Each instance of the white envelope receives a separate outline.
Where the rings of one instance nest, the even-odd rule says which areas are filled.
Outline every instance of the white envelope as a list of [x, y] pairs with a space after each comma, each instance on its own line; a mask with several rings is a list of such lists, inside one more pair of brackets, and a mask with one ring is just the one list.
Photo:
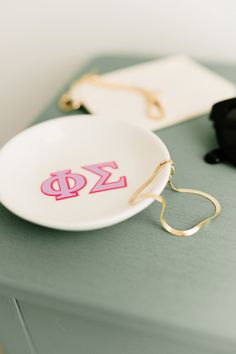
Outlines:
[[162, 104], [166, 115], [160, 120], [151, 119], [147, 114], [147, 103], [142, 95], [127, 90], [115, 89], [100, 87], [85, 83], [71, 88], [70, 95], [73, 100], [81, 100], [90, 113], [110, 116], [110, 119], [128, 120], [132, 123], [140, 125], [151, 130], [156, 130], [173, 125], [209, 112], [213, 104], [219, 101], [236, 96], [236, 86], [232, 83], [194, 61], [191, 58], [183, 56], [173, 56], [163, 59], [149, 62], [101, 75], [101, 79], [105, 82], [125, 84], [143, 88], [154, 92]]

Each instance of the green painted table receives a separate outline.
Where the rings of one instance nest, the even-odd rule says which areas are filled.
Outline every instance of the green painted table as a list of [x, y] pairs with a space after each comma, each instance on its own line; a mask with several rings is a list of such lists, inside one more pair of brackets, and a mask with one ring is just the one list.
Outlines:
[[[236, 353], [236, 223], [235, 214], [236, 196], [235, 169], [227, 165], [211, 166], [204, 163], [203, 155], [216, 144], [211, 123], [205, 116], [158, 132], [168, 148], [175, 163], [177, 171], [175, 181], [177, 185], [202, 189], [216, 196], [221, 202], [223, 209], [221, 216], [195, 236], [184, 239], [174, 238], [161, 229], [158, 220], [160, 208], [157, 203], [131, 219], [120, 224], [103, 230], [88, 232], [66, 232], [51, 230], [23, 221], [0, 205], [0, 343], [7, 354], [26, 354], [30, 353], [49, 354], [129, 354], [158, 353], [163, 354]], [[189, 226], [211, 211], [210, 206], [202, 199], [180, 195], [166, 190], [165, 195], [172, 203], [167, 215], [172, 223], [181, 228]], [[74, 78], [92, 69], [104, 72], [144, 61], [148, 58], [117, 57], [108, 56], [96, 58], [87, 64]], [[57, 110], [56, 101], [64, 88], [35, 121], [36, 122], [64, 115]], [[236, 67], [210, 64], [213, 69], [236, 83]]]

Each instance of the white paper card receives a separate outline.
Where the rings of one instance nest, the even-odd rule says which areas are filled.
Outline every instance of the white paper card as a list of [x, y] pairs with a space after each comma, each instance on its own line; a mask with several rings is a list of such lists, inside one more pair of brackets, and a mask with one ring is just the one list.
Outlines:
[[126, 90], [97, 87], [87, 83], [72, 88], [70, 92], [72, 99], [81, 100], [90, 113], [110, 116], [113, 119], [128, 120], [131, 122], [152, 130], [157, 130], [209, 112], [213, 104], [221, 100], [236, 96], [236, 86], [232, 83], [194, 61], [190, 58], [183, 56], [173, 56], [162, 59], [111, 72], [107, 74], [101, 75], [101, 79], [105, 82], [117, 83], [131, 85], [144, 88], [155, 93], [157, 97], [161, 102], [165, 112], [165, 117], [159, 120], [150, 119], [147, 114], [147, 103], [142, 95]]

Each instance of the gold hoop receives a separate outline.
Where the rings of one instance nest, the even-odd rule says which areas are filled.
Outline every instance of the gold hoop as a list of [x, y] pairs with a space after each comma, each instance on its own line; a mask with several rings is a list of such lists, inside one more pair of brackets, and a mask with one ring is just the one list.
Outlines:
[[[151, 198], [155, 199], [162, 204], [160, 216], [160, 220], [161, 224], [166, 231], [175, 236], [179, 237], [183, 237], [190, 236], [196, 233], [207, 224], [219, 215], [221, 211], [221, 206], [217, 199], [209, 194], [205, 192], [193, 189], [177, 188], [174, 186], [172, 181], [175, 170], [174, 165], [172, 160], [165, 160], [159, 164], [152, 174], [148, 180], [135, 191], [129, 200], [129, 204], [134, 204], [138, 197]], [[208, 217], [196, 225], [189, 229], [183, 230], [179, 230], [169, 225], [165, 219], [165, 211], [167, 206], [167, 202], [163, 196], [154, 194], [153, 193], [147, 194], [141, 194], [146, 187], [152, 182], [159, 172], [161, 168], [167, 164], [167, 163], [171, 163], [171, 171], [168, 183], [171, 189], [177, 192], [184, 193], [188, 193], [202, 196], [209, 200], [213, 204], [215, 209], [214, 214]]]

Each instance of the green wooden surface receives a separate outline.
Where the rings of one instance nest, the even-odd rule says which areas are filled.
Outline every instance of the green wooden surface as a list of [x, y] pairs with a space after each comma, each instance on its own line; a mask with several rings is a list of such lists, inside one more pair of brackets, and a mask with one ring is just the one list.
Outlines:
[[33, 354], [30, 348], [27, 335], [24, 330], [14, 299], [3, 297], [5, 296], [0, 296], [0, 354]]
[[199, 340], [195, 333], [186, 332], [184, 338], [178, 328], [171, 332], [170, 326], [156, 329], [139, 329], [105, 321], [103, 321], [99, 318], [90, 318], [47, 308], [45, 307], [22, 302], [21, 307], [26, 321], [30, 331], [37, 354], [138, 354], [224, 354], [235, 353], [235, 347], [230, 341], [222, 340], [215, 342], [214, 338], [205, 336]]
[[[236, 348], [236, 233], [235, 229], [236, 171], [229, 165], [210, 166], [203, 163], [203, 154], [215, 146], [214, 132], [206, 116], [157, 132], [166, 144], [176, 165], [176, 174], [175, 181], [177, 185], [205, 190], [218, 198], [223, 206], [222, 215], [197, 235], [186, 239], [174, 238], [161, 229], [158, 220], [160, 207], [155, 203], [138, 215], [118, 225], [94, 232], [61, 232], [40, 227], [21, 220], [0, 205], [0, 292], [14, 295], [21, 299], [75, 311], [94, 317], [106, 318], [131, 325], [165, 329], [170, 338], [177, 332], [183, 338], [211, 338], [211, 344], [217, 347], [219, 343], [232, 343], [231, 348]], [[167, 219], [177, 226], [183, 228], [197, 221], [212, 209], [207, 202], [197, 197], [189, 197], [168, 192], [164, 192], [171, 205]], [[93, 69], [103, 72], [144, 61], [146, 58], [108, 57], [98, 58], [90, 62], [76, 77], [83, 72]], [[208, 66], [236, 83], [236, 68], [218, 64]], [[56, 107], [56, 97], [39, 117], [36, 122], [62, 116]]]

